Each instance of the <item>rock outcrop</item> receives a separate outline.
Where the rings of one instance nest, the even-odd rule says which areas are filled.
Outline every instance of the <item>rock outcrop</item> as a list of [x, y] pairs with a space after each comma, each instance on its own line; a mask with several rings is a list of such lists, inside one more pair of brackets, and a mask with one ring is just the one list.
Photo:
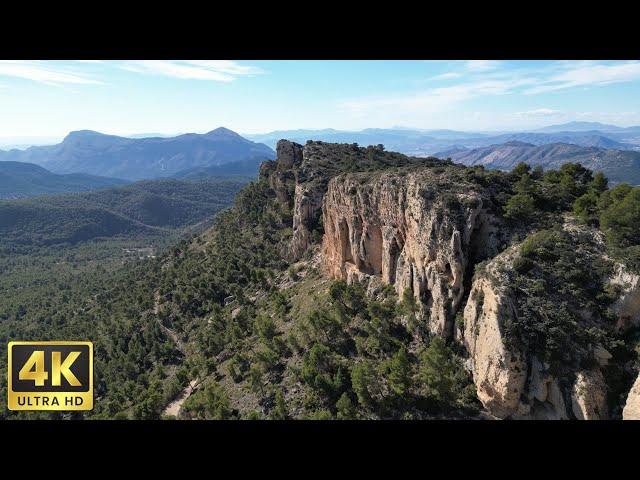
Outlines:
[[634, 384], [631, 390], [628, 395], [625, 406], [623, 412], [623, 420], [640, 420], [640, 374]]
[[408, 288], [415, 296], [432, 333], [448, 338], [453, 335], [453, 318], [463, 298], [467, 271], [471, 258], [486, 255], [488, 250], [497, 251], [498, 239], [490, 216], [484, 204], [486, 200], [480, 189], [453, 180], [444, 173], [424, 169], [410, 173], [344, 174], [331, 180], [324, 198], [323, 213], [324, 234], [322, 251], [325, 272], [332, 277], [350, 282], [377, 279], [384, 285], [392, 284], [400, 295]]
[[293, 214], [292, 227], [292, 237], [288, 252], [290, 258], [294, 260], [299, 259], [309, 247], [312, 241], [312, 232], [316, 225], [319, 218], [322, 200], [329, 179], [319, 175], [314, 175], [308, 161], [305, 162], [304, 147], [293, 142], [282, 140], [276, 145], [277, 157], [275, 161], [265, 162], [261, 169], [261, 175], [266, 177], [279, 202], [286, 204]]
[[323, 201], [330, 179], [346, 171], [364, 171], [378, 169], [382, 167], [396, 167], [410, 165], [447, 165], [447, 162], [431, 158], [417, 158], [391, 152], [385, 152], [380, 146], [363, 148], [355, 144], [332, 144], [310, 141], [304, 146], [285, 140], [280, 140], [276, 147], [277, 160], [265, 162], [261, 168], [261, 176], [266, 178], [279, 201], [287, 205], [292, 211], [292, 237], [288, 251], [290, 259], [294, 261], [302, 257], [314, 241], [314, 231], [319, 232], [315, 239], [319, 239], [322, 230], [320, 225]]
[[468, 365], [472, 372], [479, 400], [490, 413], [499, 418], [560, 420], [565, 419], [583, 419], [588, 420], [608, 418], [607, 387], [600, 366], [606, 365], [612, 356], [600, 346], [595, 346], [592, 353], [596, 366], [590, 369], [567, 370], [560, 374], [532, 353], [515, 347], [509, 340], [505, 331], [506, 324], [515, 320], [518, 314], [517, 309], [509, 288], [511, 281], [507, 272], [511, 269], [520, 249], [518, 244], [497, 256], [475, 277], [464, 312], [464, 328], [462, 340], [469, 354]]
[[630, 328], [640, 326], [640, 276], [629, 272], [622, 264], [616, 264], [613, 277], [611, 279], [611, 284], [618, 286], [621, 290], [621, 294], [619, 298], [612, 307], [617, 316], [618, 320], [616, 327], [619, 331], [624, 331]]
[[[512, 186], [497, 177], [475, 176], [474, 171], [433, 159], [418, 159], [385, 151], [381, 148], [308, 142], [305, 146], [282, 140], [277, 145], [277, 160], [264, 163], [260, 174], [291, 215], [292, 239], [283, 249], [291, 261], [299, 260], [321, 241], [320, 265], [328, 277], [367, 284], [369, 292], [374, 292], [382, 285], [392, 285], [400, 296], [408, 290], [418, 302], [419, 314], [432, 334], [461, 342], [467, 350], [467, 366], [473, 376], [478, 398], [489, 413], [498, 418], [521, 419], [605, 419], [609, 417], [608, 388], [603, 371], [613, 356], [603, 347], [613, 335], [640, 325], [640, 278], [607, 257], [603, 234], [566, 218], [560, 243], [547, 248], [564, 256], [563, 269], [569, 261], [576, 268], [570, 273], [587, 278], [590, 287], [607, 292], [612, 285], [620, 294], [613, 304], [592, 303], [588, 309], [583, 299], [594, 294], [582, 290], [582, 300], [575, 302], [572, 288], [582, 288], [578, 283], [558, 293], [553, 289], [560, 276], [554, 263], [538, 264], [532, 276], [527, 276], [533, 260], [520, 257], [520, 244], [504, 250], [513, 233], [524, 234], [527, 228], [506, 227], [501, 217], [501, 207]], [[551, 337], [536, 330], [542, 312], [562, 303], [566, 315], [554, 315]], [[624, 418], [640, 418], [640, 379], [628, 397]], [[546, 353], [548, 337], [567, 349], [551, 358]], [[515, 278], [522, 284], [518, 294], [512, 287]], [[534, 337], [536, 342], [522, 341], [523, 333]], [[606, 336], [582, 335], [592, 329]], [[526, 306], [532, 295], [537, 311]], [[487, 259], [487, 264], [474, 270], [479, 261]], [[617, 325], [611, 319], [611, 310], [617, 315]], [[461, 311], [463, 322], [454, 320]], [[617, 415], [619, 404], [610, 408]], [[588, 275], [597, 269], [597, 278]], [[514, 336], [513, 325], [520, 329]]]
[[[514, 308], [508, 297], [484, 277], [474, 282], [464, 312], [464, 341], [469, 354], [469, 365], [472, 371], [478, 397], [487, 410], [499, 418], [505, 418], [514, 415], [518, 410], [520, 399], [524, 390], [527, 376], [526, 362], [521, 355], [512, 353], [506, 347], [503, 337], [503, 325], [505, 320], [514, 315]], [[547, 398], [548, 390], [545, 385], [537, 392], [538, 396]]]

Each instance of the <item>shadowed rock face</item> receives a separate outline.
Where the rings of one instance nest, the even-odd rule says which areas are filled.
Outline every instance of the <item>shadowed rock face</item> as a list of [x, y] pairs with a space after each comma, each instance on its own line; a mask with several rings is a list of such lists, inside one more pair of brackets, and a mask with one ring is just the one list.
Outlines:
[[[287, 205], [293, 211], [293, 219], [292, 226], [293, 234], [289, 249], [289, 256], [294, 260], [299, 259], [309, 247], [312, 241], [311, 234], [319, 219], [323, 196], [330, 177], [321, 173], [322, 169], [320, 165], [314, 166], [310, 159], [312, 149], [282, 139], [277, 145], [277, 160], [264, 163], [260, 173], [268, 178], [269, 184], [275, 193], [279, 201]], [[305, 162], [305, 148], [307, 153]]]
[[393, 284], [400, 296], [408, 288], [415, 296], [432, 333], [448, 338], [453, 335], [453, 317], [460, 306], [464, 293], [465, 278], [471, 257], [483, 256], [496, 251], [499, 242], [492, 222], [493, 218], [485, 212], [483, 193], [466, 185], [452, 182], [446, 173], [438, 173], [426, 169], [405, 174], [385, 173], [372, 176], [364, 175], [341, 175], [330, 181], [323, 205], [323, 222], [325, 231], [322, 250], [324, 271], [332, 277], [350, 282], [377, 279], [384, 285]]

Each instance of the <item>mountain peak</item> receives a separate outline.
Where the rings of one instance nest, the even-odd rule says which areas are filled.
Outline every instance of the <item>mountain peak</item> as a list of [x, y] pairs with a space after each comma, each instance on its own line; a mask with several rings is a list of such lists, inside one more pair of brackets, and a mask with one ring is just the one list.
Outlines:
[[205, 134], [206, 137], [215, 137], [217, 138], [225, 136], [228, 137], [239, 137], [241, 136], [237, 133], [231, 130], [224, 127], [219, 127]]
[[99, 132], [91, 130], [79, 130], [77, 131], [72, 131], [66, 136], [64, 140], [78, 138], [83, 138], [100, 136], [104, 136], [106, 135]]

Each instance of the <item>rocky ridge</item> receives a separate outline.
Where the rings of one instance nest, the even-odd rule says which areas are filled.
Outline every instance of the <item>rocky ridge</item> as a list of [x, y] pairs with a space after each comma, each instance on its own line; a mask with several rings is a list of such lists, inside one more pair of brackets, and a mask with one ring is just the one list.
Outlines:
[[[586, 358], [559, 373], [547, 360], [532, 352], [514, 347], [504, 327], [519, 318], [518, 303], [511, 293], [509, 270], [514, 270], [520, 245], [504, 248], [513, 231], [505, 225], [495, 201], [497, 185], [488, 186], [472, 179], [471, 170], [430, 159], [414, 159], [396, 153], [389, 163], [388, 153], [376, 147], [365, 149], [352, 145], [331, 145], [311, 141], [304, 146], [281, 140], [277, 148], [277, 160], [263, 164], [261, 171], [279, 200], [292, 210], [292, 240], [286, 251], [291, 260], [299, 259], [314, 245], [321, 244], [321, 265], [326, 276], [350, 282], [365, 282], [373, 294], [380, 286], [392, 285], [399, 295], [409, 290], [417, 301], [421, 317], [431, 333], [463, 344], [468, 354], [467, 365], [473, 376], [478, 397], [488, 412], [499, 418], [530, 419], [606, 419], [610, 415], [606, 369], [612, 355], [602, 344], [589, 344], [580, 353]], [[638, 278], [616, 263], [609, 282], [612, 287], [617, 286], [618, 296], [611, 308], [616, 317], [615, 329], [600, 318], [589, 318], [590, 325], [602, 326], [607, 331], [623, 332], [638, 325]], [[638, 385], [637, 381], [625, 408], [625, 419], [637, 410]], [[485, 259], [490, 259], [485, 268], [474, 275], [474, 265]], [[566, 235], [573, 235], [571, 225], [565, 225]], [[583, 236], [573, 238], [577, 242], [585, 242]]]

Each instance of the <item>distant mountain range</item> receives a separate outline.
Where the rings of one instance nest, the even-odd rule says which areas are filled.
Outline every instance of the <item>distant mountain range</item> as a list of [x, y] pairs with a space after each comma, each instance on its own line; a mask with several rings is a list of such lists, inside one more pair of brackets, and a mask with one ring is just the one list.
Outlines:
[[575, 132], [584, 131], [594, 131], [596, 130], [604, 132], [621, 132], [630, 129], [636, 129], [640, 127], [630, 127], [626, 128], [608, 124], [604, 124], [599, 122], [588, 122], [575, 121], [557, 125], [553, 125], [534, 130], [540, 132], [547, 132], [547, 133], [571, 131]]
[[510, 170], [520, 162], [524, 162], [532, 166], [539, 165], [546, 169], [560, 167], [563, 163], [572, 162], [579, 162], [584, 166], [593, 170], [602, 172], [614, 183], [626, 182], [635, 185], [640, 184], [640, 152], [581, 146], [563, 143], [554, 143], [537, 146], [530, 143], [511, 141], [506, 143], [473, 149], [461, 148], [456, 148], [436, 153], [435, 156], [441, 158], [450, 158], [455, 162], [470, 166], [477, 165], [504, 170]]
[[475, 148], [513, 141], [521, 141], [538, 145], [553, 143], [567, 143], [581, 146], [625, 150], [640, 150], [640, 127], [631, 127], [625, 128], [593, 122], [571, 122], [566, 124], [549, 126], [535, 131], [491, 133], [487, 132], [467, 132], [451, 130], [424, 130], [395, 128], [391, 129], [367, 129], [360, 131], [342, 131], [333, 129], [276, 131], [264, 134], [249, 134], [245, 136], [254, 141], [261, 142], [273, 148], [279, 139], [286, 139], [303, 144], [308, 140], [318, 140], [333, 143], [357, 143], [362, 146], [383, 144], [387, 150], [396, 151], [409, 155], [425, 156], [456, 147]]
[[0, 161], [11, 161], [33, 163], [39, 165], [59, 174], [74, 173], [84, 173], [133, 180], [166, 177], [188, 169], [218, 166], [228, 163], [254, 159], [262, 160], [275, 158], [275, 152], [268, 146], [248, 140], [225, 128], [219, 128], [205, 134], [187, 134], [171, 137], [129, 138], [103, 134], [88, 130], [72, 132], [60, 144], [48, 146], [36, 146], [23, 150], [0, 151]]
[[274, 148], [278, 140], [285, 139], [304, 144], [310, 139], [333, 143], [357, 143], [362, 146], [382, 144], [388, 150], [421, 157], [441, 156], [473, 162], [481, 161], [494, 168], [506, 168], [528, 158], [545, 165], [558, 164], [578, 158], [587, 166], [609, 173], [612, 181], [635, 180], [636, 153], [640, 152], [640, 127], [621, 127], [594, 122], [572, 122], [525, 132], [468, 132], [445, 129], [424, 130], [405, 128], [378, 129], [372, 128], [359, 131], [343, 131], [334, 129], [312, 130], [290, 130], [242, 136], [223, 127], [204, 134], [189, 133], [171, 137], [160, 134], [137, 134], [127, 137], [108, 135], [88, 130], [72, 132], [58, 145], [35, 146], [22, 150], [0, 151], [0, 198], [17, 198], [42, 194], [79, 191], [106, 187], [130, 181], [159, 178], [200, 179], [216, 176], [255, 176], [263, 160], [275, 158]]
[[0, 199], [15, 199], [38, 195], [86, 191], [120, 185], [128, 183], [124, 180], [78, 173], [61, 175], [53, 173], [37, 165], [27, 163], [7, 161], [9, 162], [0, 162]]

